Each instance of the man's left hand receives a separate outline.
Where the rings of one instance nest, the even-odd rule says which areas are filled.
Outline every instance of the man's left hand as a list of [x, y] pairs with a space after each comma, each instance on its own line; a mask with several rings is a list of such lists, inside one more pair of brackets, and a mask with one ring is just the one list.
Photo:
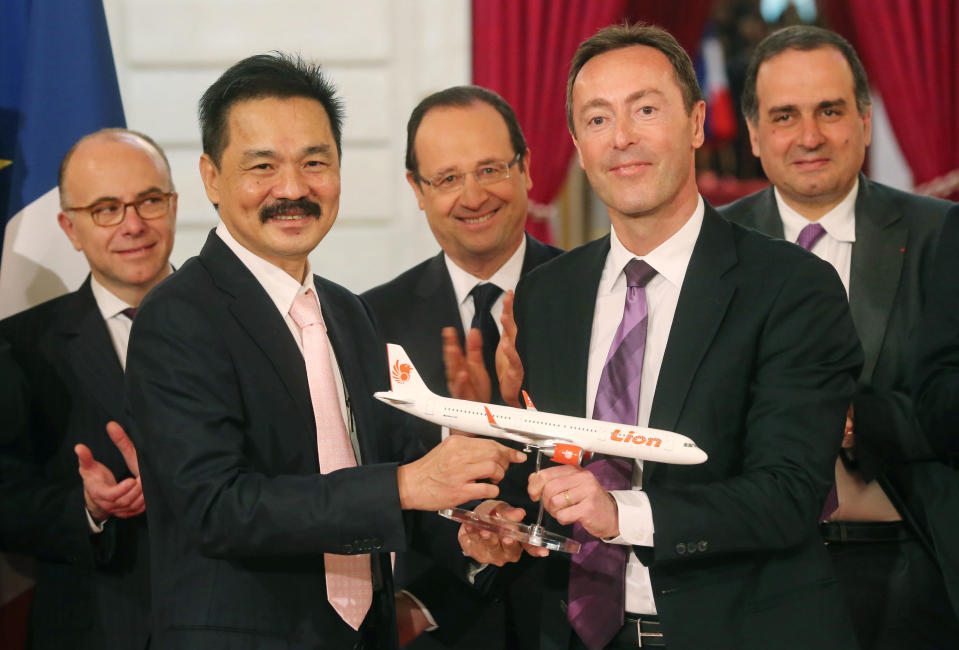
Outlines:
[[566, 465], [558, 465], [530, 475], [528, 489], [529, 494], [534, 502], [542, 499], [545, 508], [560, 524], [567, 525], [578, 522], [592, 535], [601, 539], [619, 537], [618, 508], [616, 501], [598, 482], [593, 474], [586, 470], [576, 466]]

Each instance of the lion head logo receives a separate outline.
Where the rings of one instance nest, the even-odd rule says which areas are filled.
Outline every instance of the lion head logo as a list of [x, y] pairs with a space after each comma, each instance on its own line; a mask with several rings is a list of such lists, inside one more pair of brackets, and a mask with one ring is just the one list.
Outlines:
[[393, 365], [391, 373], [393, 381], [399, 384], [406, 383], [410, 378], [412, 374], [412, 367], [408, 364], [404, 363], [400, 363], [400, 361], [396, 361]]

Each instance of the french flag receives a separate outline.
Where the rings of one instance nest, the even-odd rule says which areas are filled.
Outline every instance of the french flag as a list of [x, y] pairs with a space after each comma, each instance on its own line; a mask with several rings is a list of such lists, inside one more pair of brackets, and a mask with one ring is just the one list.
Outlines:
[[3, 0], [3, 14], [0, 20], [0, 228], [0, 319], [78, 287], [89, 271], [84, 257], [74, 250], [58, 225], [57, 173], [62, 156], [79, 137], [103, 127], [125, 127], [125, 122], [102, 0]]
[[[125, 123], [102, 0], [4, 0], [0, 26], [0, 242], [0, 319], [78, 287], [89, 271], [84, 256], [74, 250], [56, 222], [59, 209], [57, 177], [60, 160], [71, 145], [83, 135], [104, 127], [125, 127]], [[29, 558], [0, 555], [0, 648], [14, 650], [25, 647], [26, 619], [33, 591]]]
[[707, 25], [701, 42], [697, 68], [697, 72], [707, 105], [705, 131], [707, 143], [721, 145], [734, 139], [737, 132], [737, 118], [729, 87], [723, 50], [712, 25]]

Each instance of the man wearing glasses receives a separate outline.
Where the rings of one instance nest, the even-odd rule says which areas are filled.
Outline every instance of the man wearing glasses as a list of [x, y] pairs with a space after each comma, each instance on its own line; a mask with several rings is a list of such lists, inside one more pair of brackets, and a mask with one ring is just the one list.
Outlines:
[[[430, 389], [440, 395], [503, 403], [496, 382], [494, 357], [501, 330], [500, 318], [506, 293], [515, 289], [520, 277], [561, 252], [524, 234], [530, 187], [530, 153], [512, 107], [498, 94], [478, 86], [457, 86], [429, 95], [413, 110], [407, 126], [406, 176], [442, 252], [364, 294], [387, 341], [404, 345]], [[397, 559], [397, 583], [420, 598], [440, 626], [435, 633], [409, 647], [503, 648], [503, 606], [494, 604], [479, 618], [474, 608], [481, 605], [464, 584], [447, 582], [423, 557], [408, 552]], [[494, 384], [480, 388], [468, 372], [461, 352], [464, 341], [475, 366], [485, 367]], [[418, 433], [427, 449], [437, 445], [448, 432], [431, 423], [417, 421]], [[524, 647], [516, 638], [516, 625], [508, 615], [506, 647]], [[407, 594], [397, 597], [402, 631], [403, 607], [412, 604]], [[471, 623], [470, 632], [460, 638], [460, 623]], [[449, 379], [444, 362], [444, 346], [452, 366]], [[525, 496], [525, 482], [518, 490], [520, 498]]]
[[124, 430], [123, 377], [132, 318], [144, 295], [170, 273], [169, 257], [173, 243], [177, 199], [166, 156], [149, 137], [126, 129], [106, 129], [83, 137], [65, 155], [59, 172], [60, 227], [90, 264], [90, 275], [78, 290], [0, 321], [0, 334], [11, 343], [11, 354], [26, 375], [28, 424], [25, 435], [0, 440], [0, 497], [5, 503], [1, 549], [37, 557], [36, 588], [30, 619], [31, 648], [95, 647], [101, 650], [145, 648], [149, 638], [149, 602], [147, 533], [136, 453]]

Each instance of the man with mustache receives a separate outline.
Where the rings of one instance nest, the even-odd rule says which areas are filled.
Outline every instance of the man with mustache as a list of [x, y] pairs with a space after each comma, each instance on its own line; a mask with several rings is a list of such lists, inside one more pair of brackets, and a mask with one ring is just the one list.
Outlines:
[[390, 552], [404, 550], [410, 540], [465, 572], [465, 561], [452, 535], [438, 536], [431, 526], [442, 521], [433, 511], [497, 492], [496, 486], [476, 480], [499, 481], [510, 463], [526, 456], [489, 440], [452, 437], [424, 456], [403, 414], [371, 397], [388, 386], [390, 370], [402, 382], [402, 368], [387, 369], [386, 351], [361, 300], [343, 288], [311, 273], [308, 256], [333, 225], [339, 205], [342, 104], [318, 66], [276, 53], [250, 57], [229, 68], [204, 94], [199, 104], [203, 149], [199, 172], [221, 220], [202, 250], [146, 301], [138, 316], [131, 349], [127, 390], [141, 462], [153, 547], [154, 638], [158, 648], [217, 650], [231, 648], [396, 648], [397, 644]]
[[[656, 27], [619, 25], [604, 28], [583, 42], [574, 55], [567, 83], [567, 118], [582, 168], [610, 214], [611, 234], [547, 262], [520, 281], [515, 308], [516, 348], [526, 372], [525, 386], [539, 410], [675, 431], [691, 437], [710, 457], [701, 465], [675, 465], [604, 458], [583, 466], [553, 465], [529, 477], [529, 492], [552, 516], [546, 527], [564, 531], [584, 545], [573, 557], [552, 556], [540, 599], [540, 649], [667, 647], [671, 650], [848, 648], [855, 643], [828, 555], [818, 537], [816, 517], [829, 486], [842, 421], [862, 359], [841, 283], [828, 264], [794, 246], [729, 223], [701, 198], [696, 185], [695, 152], [702, 144], [706, 108], [689, 56], [670, 34]], [[505, 545], [463, 528], [464, 547], [487, 549], [477, 558], [500, 561], [518, 556]], [[508, 384], [502, 375], [503, 394], [515, 398], [519, 386]], [[514, 515], [495, 501], [481, 507]]]
[[959, 627], [933, 553], [933, 545], [914, 520], [908, 503], [921, 484], [938, 481], [931, 474], [904, 482], [898, 475], [906, 463], [935, 457], [915, 419], [910, 387], [911, 342], [931, 280], [932, 256], [949, 202], [902, 192], [869, 180], [860, 172], [872, 132], [869, 87], [862, 64], [850, 44], [835, 33], [812, 26], [795, 26], [775, 32], [757, 46], [747, 72], [742, 102], [754, 154], [759, 157], [772, 186], [720, 210], [725, 217], [774, 237], [794, 241], [833, 265], [846, 287], [854, 321], [865, 352], [865, 364], [850, 406], [843, 447], [835, 466], [835, 486], [821, 515], [823, 536], [833, 559], [863, 648], [946, 647], [959, 638]]
[[0, 549], [37, 557], [36, 590], [30, 617], [31, 649], [74, 647], [109, 649], [145, 648], [149, 641], [149, 562], [146, 521], [136, 453], [123, 428], [129, 425], [123, 406], [124, 370], [133, 315], [146, 294], [172, 272], [168, 260], [173, 244], [177, 199], [167, 158], [148, 136], [124, 129], [105, 129], [81, 138], [65, 155], [59, 172], [60, 226], [89, 263], [90, 275], [78, 290], [0, 321], [0, 336], [9, 340], [12, 357], [23, 370], [26, 395], [24, 427], [0, 445], [0, 498], [4, 503]]
[[[439, 395], [502, 403], [497, 384], [478, 395], [460, 375], [469, 375], [461, 350], [469, 334], [470, 358], [495, 378], [493, 360], [501, 327], [499, 320], [506, 292], [514, 290], [521, 276], [561, 252], [525, 234], [529, 190], [532, 185], [530, 153], [514, 111], [504, 99], [492, 91], [476, 86], [456, 86], [431, 94], [415, 107], [407, 124], [407, 179], [442, 252], [363, 295], [372, 309], [386, 341], [402, 344], [431, 390]], [[526, 615], [521, 610], [531, 588], [529, 582], [512, 588], [504, 605], [483, 600], [467, 585], [448, 578], [449, 574], [417, 553], [398, 555], [396, 567], [398, 584], [409, 588], [397, 600], [422, 627], [430, 623], [410, 600], [411, 592], [428, 610], [440, 629], [409, 646], [421, 649], [444, 647], [488, 649], [523, 646], [517, 636]], [[438, 444], [449, 432], [425, 421], [417, 421], [417, 432], [428, 449]], [[448, 380], [441, 331], [445, 338], [452, 376]], [[487, 608], [480, 617], [475, 611], [482, 607]]]

